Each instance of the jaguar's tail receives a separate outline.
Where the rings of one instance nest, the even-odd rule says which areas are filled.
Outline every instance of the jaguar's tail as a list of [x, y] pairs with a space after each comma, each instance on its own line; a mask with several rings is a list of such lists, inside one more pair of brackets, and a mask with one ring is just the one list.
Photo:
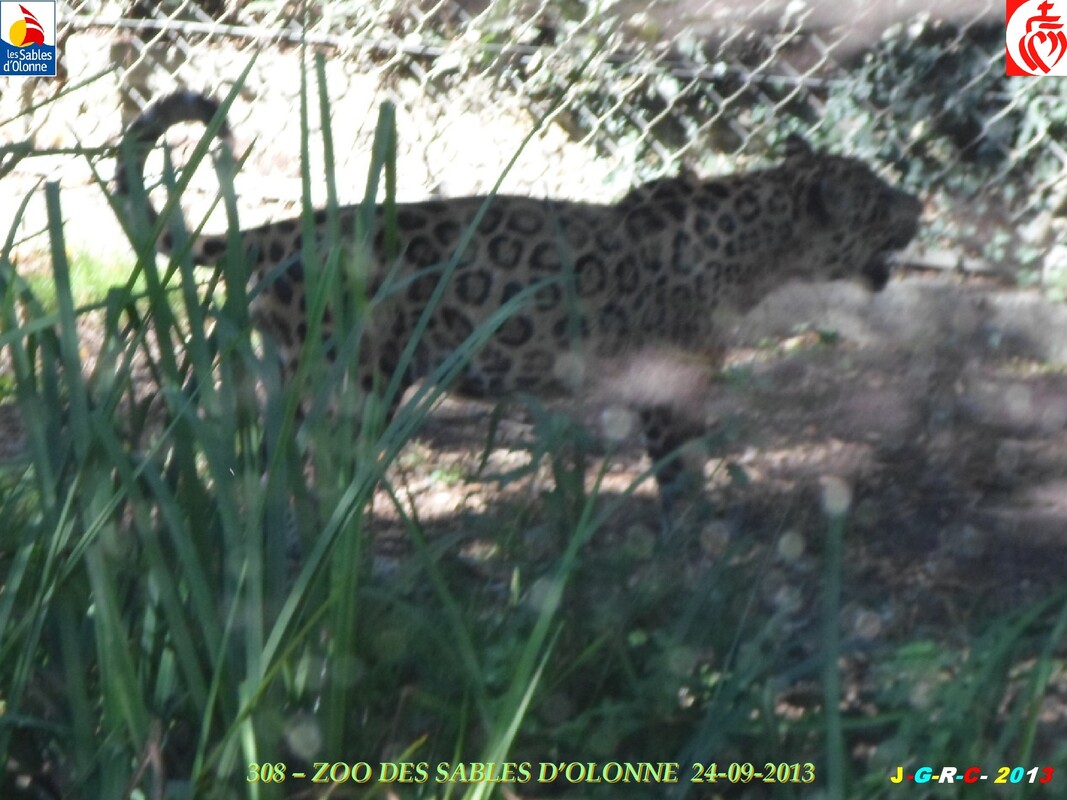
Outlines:
[[[166, 96], [154, 102], [129, 125], [118, 148], [115, 182], [117, 194], [129, 203], [131, 180], [140, 182], [143, 186], [145, 163], [149, 153], [158, 139], [173, 125], [188, 122], [199, 122], [206, 126], [214, 119], [220, 107], [217, 101], [201, 93], [190, 91], [179, 91]], [[171, 234], [166, 231], [159, 237], [158, 248], [162, 253], [169, 253], [173, 244]], [[224, 119], [216, 133], [226, 146], [231, 146], [231, 133]], [[153, 224], [158, 220], [158, 213], [145, 194], [147, 218]]]

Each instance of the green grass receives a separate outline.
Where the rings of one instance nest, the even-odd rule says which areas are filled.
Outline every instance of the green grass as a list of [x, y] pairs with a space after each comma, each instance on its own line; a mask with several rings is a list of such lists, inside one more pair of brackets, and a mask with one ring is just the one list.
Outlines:
[[[117, 285], [123, 284], [129, 276], [129, 264], [112, 259], [102, 259], [90, 252], [83, 250], [74, 250], [68, 254], [72, 298], [77, 308], [102, 307], [110, 290]], [[51, 260], [47, 253], [41, 253], [38, 257], [29, 259], [30, 263], [22, 266], [20, 270], [28, 288], [46, 311], [55, 311], [58, 304], [55, 281], [52, 271]], [[144, 291], [144, 279], [138, 279], [132, 288], [137, 294]]]
[[[808, 576], [825, 602], [822, 623], [798, 634], [790, 614], [767, 612], [757, 599], [770, 562], [768, 543], [740, 536], [716, 559], [703, 558], [698, 541], [664, 541], [612, 514], [635, 499], [586, 490], [580, 467], [559, 444], [574, 433], [546, 416], [530, 453], [549, 463], [555, 482], [534, 505], [511, 504], [443, 526], [424, 524], [387, 472], [441, 391], [428, 385], [389, 422], [381, 398], [354, 396], [343, 375], [310, 345], [296, 379], [282, 388], [273, 360], [259, 356], [248, 316], [244, 258], [235, 255], [222, 266], [222, 295], [181, 255], [158, 265], [147, 219], [133, 219], [128, 230], [139, 256], [103, 294], [101, 360], [93, 373], [84, 372], [75, 323], [105, 285], [86, 285], [63, 245], [61, 194], [48, 186], [53, 298], [18, 278], [7, 245], [0, 255], [0, 341], [13, 363], [13, 392], [29, 428], [29, 462], [0, 468], [0, 750], [33, 776], [46, 770], [69, 797], [278, 798], [330, 787], [333, 797], [387, 796], [380, 762], [413, 762], [429, 779], [401, 787], [404, 798], [502, 797], [494, 783], [437, 782], [438, 764], [530, 762], [535, 779], [541, 762], [679, 762], [679, 784], [668, 787], [592, 784], [512, 787], [526, 797], [561, 789], [570, 797], [898, 797], [885, 776], [899, 764], [1034, 765], [1040, 702], [1060, 663], [1067, 606], [1062, 595], [995, 620], [964, 639], [880, 642], [874, 656], [849, 650], [836, 626], [850, 530], [848, 508], [816, 523], [829, 533], [819, 568]], [[694, 764], [813, 762], [815, 784], [693, 785]], [[335, 239], [324, 249], [304, 251], [313, 330], [328, 304], [361, 271]], [[382, 109], [367, 199], [393, 197], [395, 169], [393, 116]], [[865, 656], [878, 676], [863, 713], [838, 709], [841, 661]], [[383, 569], [370, 502], [377, 488], [395, 506], [405, 555]], [[340, 364], [356, 362], [362, 322], [378, 300], [353, 292], [331, 309], [344, 320]], [[328, 786], [292, 777], [318, 763], [371, 764], [372, 781]], [[518, 297], [439, 370], [442, 385], [522, 300]], [[1059, 797], [1054, 785], [1014, 787], [1010, 797]], [[811, 685], [815, 699], [782, 710], [788, 689]], [[958, 797], [957, 787], [908, 788], [908, 797]], [[296, 445], [297, 405], [313, 407], [304, 426], [308, 450]], [[491, 543], [478, 563], [460, 555], [474, 540]], [[879, 746], [860, 769], [854, 748], [873, 741]], [[222, 202], [233, 207], [232, 183], [222, 180]], [[20, 797], [9, 773], [0, 796]], [[151, 392], [133, 372], [147, 364]], [[320, 71], [318, 102], [329, 120]], [[326, 129], [326, 164], [332, 179], [331, 143]], [[309, 163], [305, 104], [303, 162]], [[305, 481], [307, 458], [313, 461], [314, 484]], [[176, 196], [183, 177], [168, 175]]]

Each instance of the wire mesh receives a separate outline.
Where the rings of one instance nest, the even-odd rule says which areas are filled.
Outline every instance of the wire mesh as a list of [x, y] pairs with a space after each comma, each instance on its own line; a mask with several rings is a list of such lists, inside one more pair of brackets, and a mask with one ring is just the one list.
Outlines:
[[[222, 94], [254, 57], [231, 121], [241, 141], [253, 148], [243, 176], [246, 203], [266, 217], [299, 199], [300, 67], [315, 53], [324, 54], [345, 201], [360, 198], [377, 106], [388, 98], [399, 110], [401, 199], [488, 190], [537, 118], [548, 121], [504, 183], [505, 191], [610, 201], [638, 182], [685, 168], [704, 173], [735, 171], [774, 158], [785, 136], [799, 131], [816, 145], [863, 158], [898, 177], [928, 201], [926, 244], [968, 257], [981, 256], [1007, 269], [1036, 266], [1058, 235], [1067, 155], [1058, 142], [1060, 91], [1053, 81], [1004, 77], [1002, 9], [990, 0], [971, 0], [935, 13], [917, 2], [660, 2], [568, 3], [463, 0], [306, 3], [238, 0], [77, 0], [59, 5], [60, 81], [29, 79], [0, 98], [0, 142], [32, 142], [37, 149], [113, 144], [122, 127], [154, 98], [181, 86]], [[69, 166], [68, 159], [26, 159], [16, 171], [26, 175], [61, 174], [65, 182], [91, 181], [90, 169]], [[320, 129], [311, 107], [312, 132]]]

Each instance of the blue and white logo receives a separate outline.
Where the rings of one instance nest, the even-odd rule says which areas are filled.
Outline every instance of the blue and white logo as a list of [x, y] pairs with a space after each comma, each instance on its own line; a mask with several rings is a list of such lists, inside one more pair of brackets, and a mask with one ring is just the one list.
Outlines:
[[57, 73], [56, 18], [56, 5], [54, 1], [44, 2], [37, 0], [0, 0], [0, 77], [55, 77]]

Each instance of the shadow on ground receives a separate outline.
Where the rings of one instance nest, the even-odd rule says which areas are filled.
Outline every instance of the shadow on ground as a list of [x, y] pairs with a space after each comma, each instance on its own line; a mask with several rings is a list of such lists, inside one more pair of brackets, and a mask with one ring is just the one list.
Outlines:
[[[589, 542], [591, 560], [625, 552], [630, 588], [648, 579], [668, 582], [678, 593], [696, 589], [726, 551], [752, 567], [756, 614], [789, 616], [798, 641], [816, 642], [827, 518], [823, 506], [825, 489], [845, 490], [848, 499], [842, 627], [848, 645], [861, 648], [882, 641], [962, 636], [993, 615], [1012, 612], [1064, 588], [1062, 553], [1067, 540], [1067, 314], [1067, 310], [1040, 297], [946, 276], [913, 276], [898, 281], [874, 298], [848, 286], [791, 289], [768, 299], [741, 327], [723, 378], [706, 409], [725, 440], [706, 467], [714, 513], [663, 539], [654, 487], [647, 481], [629, 498], [622, 491], [649, 465], [637, 446], [611, 458], [600, 503], [619, 507]], [[543, 469], [536, 480], [505, 486], [472, 477], [487, 438], [489, 410], [449, 399], [432, 416], [391, 475], [427, 529], [456, 537], [458, 556], [475, 572], [503, 584], [515, 563], [562, 552], [565, 534], [554, 531], [541, 506], [553, 486]], [[405, 539], [390, 504], [378, 497], [375, 523], [385, 544]], [[1067, 730], [1067, 713], [1050, 693], [1047, 732]], [[506, 465], [515, 452], [499, 446], [488, 457]], [[506, 556], [500, 554], [501, 531], [514, 543]], [[524, 423], [514, 421], [508, 434], [521, 441]], [[752, 544], [738, 557], [737, 542]]]

